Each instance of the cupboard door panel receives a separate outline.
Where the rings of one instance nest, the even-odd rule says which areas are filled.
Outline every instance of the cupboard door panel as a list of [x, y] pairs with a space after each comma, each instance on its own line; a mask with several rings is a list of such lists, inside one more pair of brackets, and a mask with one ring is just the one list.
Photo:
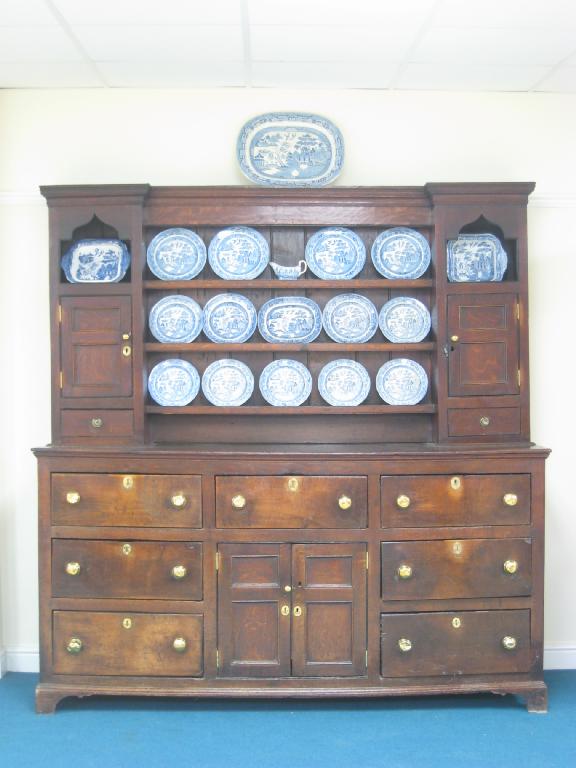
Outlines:
[[61, 354], [63, 381], [61, 393], [63, 397], [115, 397], [132, 395], [132, 355], [123, 355], [123, 346], [129, 344], [122, 336], [131, 333], [131, 298], [126, 296], [90, 297], [62, 297]]
[[344, 544], [297, 544], [292, 547], [293, 586], [292, 649], [292, 673], [296, 676], [353, 676], [366, 674], [366, 546], [362, 543]]
[[448, 297], [448, 338], [459, 337], [452, 344], [449, 360], [449, 396], [469, 396], [519, 394], [517, 375], [519, 367], [518, 328], [516, 316], [516, 304], [517, 298], [515, 294], [490, 294], [486, 295], [453, 295]]
[[[289, 595], [283, 587], [290, 584], [290, 545], [272, 544], [220, 544], [218, 548], [220, 559], [218, 578], [218, 645], [220, 656], [219, 674], [228, 677], [282, 677], [290, 674], [290, 604]], [[282, 606], [288, 606], [288, 611], [282, 612]]]

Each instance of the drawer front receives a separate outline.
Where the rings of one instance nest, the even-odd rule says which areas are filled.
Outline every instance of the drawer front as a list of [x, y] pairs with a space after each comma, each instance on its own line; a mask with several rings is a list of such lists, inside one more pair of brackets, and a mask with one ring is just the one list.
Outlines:
[[125, 437], [132, 436], [134, 431], [133, 418], [133, 411], [129, 410], [67, 410], [61, 412], [61, 433], [63, 438], [80, 437], [94, 438]]
[[480, 409], [448, 409], [448, 432], [451, 437], [464, 436], [477, 436], [486, 435], [490, 436], [519, 435], [521, 430], [520, 413], [520, 408], [484, 408]]
[[202, 600], [202, 547], [201, 543], [168, 542], [69, 540], [53, 540], [52, 555], [52, 592], [55, 597], [159, 599], [192, 600]]
[[367, 524], [367, 477], [341, 476], [334, 477], [324, 476], [222, 476], [216, 478], [216, 515], [217, 527], [226, 528], [364, 528]]
[[531, 594], [531, 541], [524, 539], [460, 540], [382, 542], [382, 597], [387, 600], [434, 599], [488, 597], [525, 596]]
[[531, 663], [530, 638], [530, 610], [505, 610], [501, 611], [474, 611], [398, 614], [382, 614], [381, 619], [381, 676], [386, 677], [403, 677], [495, 673], [517, 673], [530, 671]]
[[56, 611], [53, 615], [53, 644], [54, 670], [55, 674], [100, 675], [190, 676], [194, 678], [203, 674], [203, 616], [199, 614], [169, 614], [115, 613], [75, 611]]
[[182, 475], [106, 474], [54, 473], [52, 477], [52, 520], [55, 525], [67, 525], [142, 526], [176, 528], [198, 528], [202, 526], [201, 496], [201, 477]]
[[530, 475], [503, 474], [469, 475], [455, 474], [451, 475], [427, 475], [385, 476], [381, 478], [381, 502], [382, 524], [383, 528], [404, 527], [466, 526], [489, 525], [517, 525], [530, 523]]

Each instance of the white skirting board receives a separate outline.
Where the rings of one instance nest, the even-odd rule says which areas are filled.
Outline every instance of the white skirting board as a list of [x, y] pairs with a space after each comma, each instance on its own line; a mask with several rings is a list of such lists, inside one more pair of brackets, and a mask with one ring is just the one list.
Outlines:
[[[0, 676], [7, 671], [14, 672], [35, 673], [39, 672], [39, 653], [35, 650], [26, 650], [8, 649], [0, 654]], [[544, 653], [544, 668], [548, 670], [559, 670], [576, 669], [576, 646], [556, 644], [546, 647]]]

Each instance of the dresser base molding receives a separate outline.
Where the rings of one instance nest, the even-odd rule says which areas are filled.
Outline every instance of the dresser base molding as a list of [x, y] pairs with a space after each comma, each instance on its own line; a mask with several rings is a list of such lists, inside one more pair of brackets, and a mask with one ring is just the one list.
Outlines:
[[410, 696], [465, 695], [481, 693], [491, 693], [497, 695], [515, 695], [524, 700], [528, 712], [547, 713], [547, 685], [541, 680], [526, 680], [528, 681], [454, 682], [421, 683], [404, 686], [394, 685], [383, 687], [365, 685], [347, 688], [337, 686], [317, 687], [296, 687], [285, 684], [281, 687], [258, 687], [235, 681], [232, 686], [191, 686], [183, 680], [180, 685], [159, 681], [157, 685], [151, 685], [149, 681], [119, 686], [116, 682], [109, 684], [103, 681], [88, 685], [54, 682], [40, 683], [36, 689], [36, 711], [41, 714], [53, 714], [59, 702], [68, 697], [83, 698], [93, 696], [143, 696], [147, 697], [164, 696], [188, 698], [281, 699], [302, 699], [355, 698], [359, 697], [382, 698]]

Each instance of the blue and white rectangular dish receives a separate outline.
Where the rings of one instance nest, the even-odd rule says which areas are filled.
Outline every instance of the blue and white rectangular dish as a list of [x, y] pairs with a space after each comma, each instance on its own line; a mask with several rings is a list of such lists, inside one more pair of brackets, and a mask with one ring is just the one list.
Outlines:
[[114, 239], [83, 239], [74, 243], [62, 257], [61, 266], [69, 283], [110, 283], [119, 282], [125, 275], [130, 263], [130, 255], [126, 246], [122, 241]]

